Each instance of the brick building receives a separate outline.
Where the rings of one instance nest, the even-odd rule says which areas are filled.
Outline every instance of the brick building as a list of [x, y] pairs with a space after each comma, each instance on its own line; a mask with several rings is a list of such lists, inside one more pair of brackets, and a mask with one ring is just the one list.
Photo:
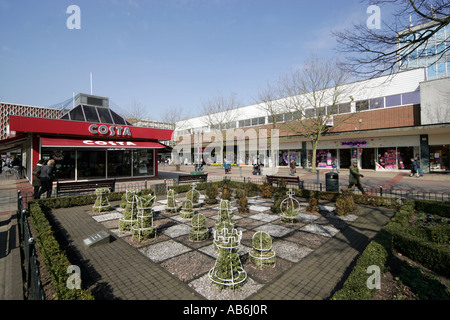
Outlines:
[[[238, 109], [235, 116], [222, 128], [210, 123], [211, 116], [202, 116], [178, 122], [175, 130], [176, 144], [174, 160], [183, 163], [193, 163], [201, 159], [207, 162], [221, 163], [220, 154], [230, 162], [242, 165], [252, 165], [258, 161], [267, 166], [287, 166], [292, 159], [297, 165], [308, 169], [315, 160], [318, 168], [331, 168], [332, 159], [337, 158], [341, 168], [349, 168], [352, 159], [358, 159], [361, 169], [386, 170], [410, 170], [411, 164], [410, 159], [418, 155], [421, 159], [421, 164], [423, 172], [450, 172], [450, 76], [428, 81], [423, 67], [387, 76], [345, 84], [347, 95], [338, 106], [322, 106], [333, 115], [330, 131], [321, 137], [318, 145], [316, 159], [312, 159], [312, 145], [299, 131], [289, 112], [276, 115], [279, 138], [276, 142], [276, 146], [271, 146], [270, 134], [273, 127], [272, 115], [268, 114], [261, 104], [250, 105]], [[227, 135], [237, 131], [241, 129], [242, 136], [226, 139]], [[217, 143], [217, 135], [215, 129], [221, 129], [223, 143]], [[340, 117], [346, 117], [344, 122], [339, 121]], [[268, 135], [269, 139], [260, 139]]]

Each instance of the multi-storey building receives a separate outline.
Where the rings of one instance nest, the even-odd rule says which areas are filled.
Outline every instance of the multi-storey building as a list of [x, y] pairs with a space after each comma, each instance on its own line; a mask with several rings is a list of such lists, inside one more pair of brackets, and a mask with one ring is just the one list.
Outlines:
[[[276, 142], [260, 138], [270, 135], [274, 115], [267, 114], [262, 104], [249, 105], [236, 110], [235, 115], [222, 127], [210, 123], [211, 116], [202, 116], [178, 122], [175, 127], [176, 149], [175, 160], [184, 163], [192, 163], [202, 159], [207, 162], [223, 163], [219, 156], [225, 157], [228, 161], [243, 165], [251, 165], [258, 161], [267, 166], [287, 166], [290, 160], [295, 160], [297, 166], [310, 167], [314, 160], [318, 168], [331, 168], [331, 160], [337, 158], [341, 168], [348, 168], [353, 158], [358, 159], [361, 169], [386, 170], [409, 170], [411, 163], [410, 159], [419, 156], [423, 172], [450, 172], [450, 77], [427, 81], [425, 68], [417, 68], [412, 70], [400, 72], [393, 75], [345, 84], [347, 95], [338, 106], [324, 106], [333, 115], [335, 122], [339, 123], [339, 117], [347, 117], [345, 121], [333, 127], [319, 141], [316, 158], [312, 160], [312, 145], [305, 137], [291, 129], [295, 123], [290, 112], [276, 115], [279, 137]], [[227, 134], [231, 135], [241, 128], [243, 133], [227, 140]], [[222, 129], [219, 138], [215, 129]], [[217, 119], [226, 119], [217, 115]]]

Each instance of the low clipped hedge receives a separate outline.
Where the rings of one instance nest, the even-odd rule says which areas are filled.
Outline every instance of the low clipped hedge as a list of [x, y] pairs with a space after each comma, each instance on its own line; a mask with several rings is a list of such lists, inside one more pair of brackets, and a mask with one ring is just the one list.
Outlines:
[[39, 203], [35, 202], [30, 202], [29, 206], [30, 220], [32, 226], [35, 234], [36, 244], [46, 270], [49, 273], [51, 285], [55, 292], [55, 298], [59, 300], [93, 300], [94, 298], [91, 292], [81, 289], [69, 289], [67, 286], [67, 281], [70, 275], [72, 275], [67, 273], [68, 266], [72, 265], [69, 261], [64, 251], [61, 250], [50, 224], [46, 216]]
[[381, 230], [368, 245], [364, 251], [358, 259], [356, 264], [348, 278], [345, 282], [341, 290], [337, 291], [332, 298], [334, 300], [370, 300], [374, 299], [376, 291], [367, 287], [367, 280], [370, 275], [366, 272], [369, 266], [375, 265], [379, 267], [382, 275], [387, 270], [392, 253], [392, 238], [389, 232]]
[[367, 288], [366, 282], [369, 276], [366, 272], [367, 268], [371, 265], [375, 265], [379, 266], [382, 272], [387, 270], [392, 252], [393, 248], [415, 261], [432, 270], [447, 277], [450, 275], [450, 249], [448, 248], [449, 230], [448, 226], [416, 227], [407, 226], [416, 209], [430, 208], [434, 206], [441, 209], [447, 205], [435, 201], [409, 200], [405, 200], [403, 205], [399, 207], [395, 215], [390, 221], [375, 237], [369, 244], [358, 259], [355, 267], [341, 289], [334, 294], [332, 300], [369, 300], [374, 299], [376, 291], [372, 289]]

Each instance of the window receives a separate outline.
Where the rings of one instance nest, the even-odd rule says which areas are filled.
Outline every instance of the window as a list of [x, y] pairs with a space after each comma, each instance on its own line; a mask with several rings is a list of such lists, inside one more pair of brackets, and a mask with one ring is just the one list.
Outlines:
[[333, 105], [335, 106], [331, 106], [327, 107], [327, 114], [330, 115], [338, 114], [339, 112], [339, 106], [337, 105]]
[[285, 113], [284, 116], [284, 121], [290, 121], [294, 118], [293, 117], [291, 113]]
[[82, 109], [81, 110], [81, 105], [75, 108], [70, 111], [70, 116], [71, 120], [84, 121], [86, 121], [85, 120]]
[[126, 177], [131, 176], [131, 150], [125, 150], [123, 151], [108, 151], [108, 177]]
[[418, 91], [414, 92], [413, 92], [402, 94], [402, 103], [403, 105], [416, 104], [420, 104], [420, 92]]
[[384, 98], [375, 98], [370, 100], [370, 109], [375, 109], [384, 108]]
[[351, 105], [350, 103], [346, 103], [344, 104], [340, 104], [339, 107], [339, 112], [340, 114], [345, 113], [350, 113], [351, 111]]
[[133, 176], [139, 176], [154, 175], [154, 171], [153, 169], [154, 165], [153, 154], [153, 150], [148, 150], [144, 149], [146, 150], [133, 150]]
[[314, 118], [316, 116], [315, 109], [313, 108], [308, 108], [310, 109], [306, 109], [305, 112], [305, 117], [308, 118]]
[[100, 122], [104, 123], [113, 124], [113, 122], [110, 114], [108, 109], [104, 108], [97, 108], [98, 113], [100, 118]]
[[87, 106], [83, 106], [86, 118], [86, 121], [91, 122], [99, 122], [99, 121], [95, 107]]
[[114, 111], [110, 110], [112, 116], [115, 124], [125, 125], [126, 123], [124, 119], [116, 113]]
[[401, 105], [401, 95], [399, 94], [400, 95], [395, 95], [389, 96], [385, 98], [385, 103], [386, 107], [390, 107], [397, 106]]
[[356, 104], [356, 110], [359, 111], [368, 110], [369, 108], [369, 100], [364, 100], [360, 101], [357, 101]]

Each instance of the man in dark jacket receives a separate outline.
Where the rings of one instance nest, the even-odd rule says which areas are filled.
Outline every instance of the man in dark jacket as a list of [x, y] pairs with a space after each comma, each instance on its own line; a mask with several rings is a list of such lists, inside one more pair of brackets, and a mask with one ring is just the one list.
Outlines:
[[40, 176], [41, 170], [42, 167], [45, 162], [44, 160], [40, 160], [36, 163], [38, 164], [33, 168], [32, 175], [32, 184], [34, 188], [34, 199], [39, 199], [39, 190], [41, 186]]
[[53, 170], [54, 172], [54, 167], [55, 161], [51, 158], [47, 163], [47, 164], [42, 167], [40, 171], [41, 188], [38, 195], [39, 199], [43, 193], [47, 192], [47, 198], [51, 198], [53, 183], [54, 175]]
[[359, 173], [358, 164], [357, 160], [355, 160], [354, 159], [353, 164], [350, 168], [349, 177], [349, 184], [348, 188], [351, 189], [352, 189], [355, 184], [358, 188], [362, 193], [362, 194], [366, 194], [361, 184], [361, 180], [360, 178], [364, 177], [363, 175]]

